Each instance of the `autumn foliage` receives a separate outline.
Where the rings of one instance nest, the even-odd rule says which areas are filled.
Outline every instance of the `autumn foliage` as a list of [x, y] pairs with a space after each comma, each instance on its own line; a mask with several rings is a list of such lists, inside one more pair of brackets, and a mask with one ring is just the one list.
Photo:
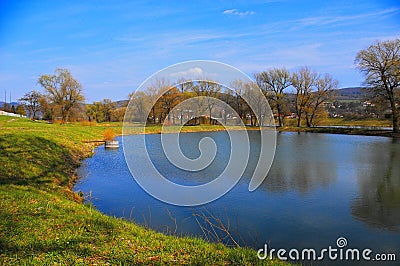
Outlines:
[[105, 130], [103, 134], [103, 137], [104, 141], [111, 141], [115, 138], [116, 134], [115, 133], [112, 129], [109, 128]]

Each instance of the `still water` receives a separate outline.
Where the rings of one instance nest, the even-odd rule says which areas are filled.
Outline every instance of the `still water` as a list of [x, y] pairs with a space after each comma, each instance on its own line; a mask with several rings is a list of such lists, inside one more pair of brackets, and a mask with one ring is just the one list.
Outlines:
[[[267, 177], [259, 188], [252, 192], [248, 191], [249, 179], [258, 159], [260, 136], [256, 131], [250, 131], [250, 161], [242, 178], [232, 190], [221, 198], [211, 203], [198, 207], [180, 207], [166, 204], [150, 196], [139, 187], [131, 175], [125, 162], [122, 147], [117, 150], [105, 150], [103, 146], [97, 148], [93, 157], [85, 160], [79, 170], [80, 179], [74, 189], [85, 193], [90, 201], [102, 212], [112, 216], [123, 217], [165, 233], [184, 235], [195, 235], [214, 241], [218, 238], [228, 245], [233, 244], [233, 239], [240, 244], [259, 249], [266, 243], [272, 248], [298, 249], [307, 248], [321, 249], [330, 246], [336, 247], [336, 240], [340, 237], [346, 237], [349, 247], [362, 249], [369, 248], [376, 252], [394, 252], [399, 263], [400, 235], [400, 139], [378, 137], [284, 132], [277, 135], [277, 147], [274, 162]], [[161, 148], [159, 135], [147, 135], [146, 139], [151, 158], [158, 170], [172, 181], [187, 185], [206, 183], [222, 172], [229, 158], [231, 149], [227, 133], [223, 132], [181, 133], [180, 142], [184, 154], [191, 159], [199, 156], [198, 143], [203, 137], [211, 137], [216, 141], [218, 151], [214, 162], [202, 172], [186, 172], [178, 169], [168, 162]], [[230, 231], [231, 239], [223, 232], [207, 233], [207, 229], [212, 231], [212, 225], [223, 225]], [[134, 143], [137, 136], [129, 136], [129, 143]]]

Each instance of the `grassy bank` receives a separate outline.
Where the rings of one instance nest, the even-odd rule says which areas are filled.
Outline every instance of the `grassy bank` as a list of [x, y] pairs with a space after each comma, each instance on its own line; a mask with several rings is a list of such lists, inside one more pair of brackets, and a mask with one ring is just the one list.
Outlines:
[[[392, 125], [390, 120], [386, 119], [372, 119], [352, 120], [340, 118], [327, 118], [322, 120], [318, 122], [318, 127], [311, 127], [309, 128], [304, 125], [301, 127], [296, 127], [297, 121], [296, 119], [285, 120], [285, 126], [276, 128], [278, 131], [299, 132], [323, 133], [336, 134], [361, 135], [372, 136], [400, 137], [400, 134], [395, 134], [390, 130], [383, 130], [378, 128], [387, 127], [391, 128]], [[344, 128], [340, 128], [341, 125]]]
[[[318, 126], [350, 126], [371, 127], [390, 127], [392, 126], [391, 121], [390, 119], [354, 119], [334, 118], [326, 118], [322, 119], [319, 119], [317, 122]], [[285, 126], [290, 127], [296, 127], [297, 123], [297, 119], [285, 119], [284, 124], [285, 122]], [[302, 125], [305, 126], [305, 121], [302, 121]]]
[[337, 134], [356, 135], [375, 136], [392, 137], [396, 138], [400, 138], [400, 134], [398, 133], [396, 134], [389, 130], [370, 129], [364, 128], [333, 128], [328, 126], [326, 127], [313, 127], [309, 128], [305, 127], [287, 127], [277, 128], [278, 131], [283, 132], [303, 132], [318, 133]]
[[257, 264], [284, 265], [283, 261], [259, 261], [254, 250], [239, 248], [230, 249], [220, 244], [212, 244], [196, 238], [180, 238], [161, 234], [126, 221], [101, 214], [91, 206], [80, 203], [81, 199], [71, 191], [75, 170], [81, 159], [91, 154], [93, 145], [84, 141], [102, 139], [102, 134], [106, 128], [112, 127], [117, 134], [121, 132], [120, 124], [116, 126], [112, 124], [107, 126], [57, 125], [31, 121], [24, 119], [0, 116], [0, 264], [13, 265], [35, 264], [39, 265], [50, 264], [68, 265], [73, 264], [91, 265], [96, 264], [197, 264], [222, 265], [226, 264], [243, 265]]
[[225, 127], [221, 125], [203, 125], [189, 126], [171, 125], [167, 126], [163, 129], [161, 125], [157, 124], [158, 125], [148, 125], [143, 131], [143, 126], [138, 124], [131, 124], [133, 125], [125, 124], [124, 134], [128, 135], [133, 134], [143, 133], [150, 134], [160, 134], [162, 131], [167, 133], [180, 132], [209, 132], [222, 131], [227, 129], [232, 130], [244, 130], [242, 129], [251, 130], [259, 130], [259, 127], [254, 127], [246, 126], [248, 127], [234, 126], [227, 126]]
[[319, 123], [320, 126], [353, 126], [374, 127], [390, 127], [392, 126], [391, 121], [390, 119], [357, 119], [359, 120], [354, 119], [334, 118], [328, 118], [321, 120]]

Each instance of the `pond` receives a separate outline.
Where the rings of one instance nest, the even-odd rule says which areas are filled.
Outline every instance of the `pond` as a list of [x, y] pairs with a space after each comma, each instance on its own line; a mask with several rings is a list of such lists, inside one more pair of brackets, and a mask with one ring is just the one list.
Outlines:
[[[260, 133], [256, 131], [249, 131], [251, 160], [238, 184], [229, 192], [218, 200], [199, 207], [182, 207], [166, 204], [152, 197], [142, 190], [131, 175], [125, 161], [122, 148], [115, 150], [107, 150], [102, 146], [96, 148], [94, 156], [85, 160], [78, 171], [80, 178], [73, 190], [84, 192], [95, 207], [106, 214], [127, 219], [168, 234], [200, 236], [211, 241], [221, 241], [228, 245], [232, 245], [236, 242], [243, 246], [248, 246], [258, 249], [263, 248], [266, 243], [272, 248], [298, 249], [307, 248], [321, 249], [336, 245], [336, 240], [340, 237], [346, 238], [348, 247], [363, 249], [370, 248], [375, 253], [381, 252], [396, 253], [398, 263], [400, 242], [400, 140], [382, 137], [286, 132], [277, 133], [277, 147], [274, 161], [267, 177], [259, 188], [252, 192], [248, 192], [248, 185], [259, 154]], [[206, 183], [218, 175], [224, 168], [230, 155], [230, 147], [229, 138], [226, 132], [180, 133], [180, 143], [184, 154], [191, 158], [199, 157], [198, 142], [205, 137], [211, 137], [216, 141], [218, 151], [215, 160], [202, 172], [184, 172], [170, 164], [162, 151], [159, 134], [145, 135], [151, 157], [158, 170], [174, 182], [187, 185]], [[133, 144], [138, 136], [131, 135], [128, 142]], [[225, 228], [229, 233], [223, 231], [213, 231], [217, 226]]]

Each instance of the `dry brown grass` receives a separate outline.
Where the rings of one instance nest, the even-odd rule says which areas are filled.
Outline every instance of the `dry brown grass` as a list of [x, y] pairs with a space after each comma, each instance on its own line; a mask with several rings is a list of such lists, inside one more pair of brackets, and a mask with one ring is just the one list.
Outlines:
[[116, 136], [116, 134], [113, 129], [109, 128], [105, 130], [103, 134], [103, 139], [106, 141], [112, 141]]
[[85, 121], [81, 121], [80, 124], [82, 126], [96, 126], [97, 124], [97, 122], [96, 121], [92, 121], [84, 120]]

